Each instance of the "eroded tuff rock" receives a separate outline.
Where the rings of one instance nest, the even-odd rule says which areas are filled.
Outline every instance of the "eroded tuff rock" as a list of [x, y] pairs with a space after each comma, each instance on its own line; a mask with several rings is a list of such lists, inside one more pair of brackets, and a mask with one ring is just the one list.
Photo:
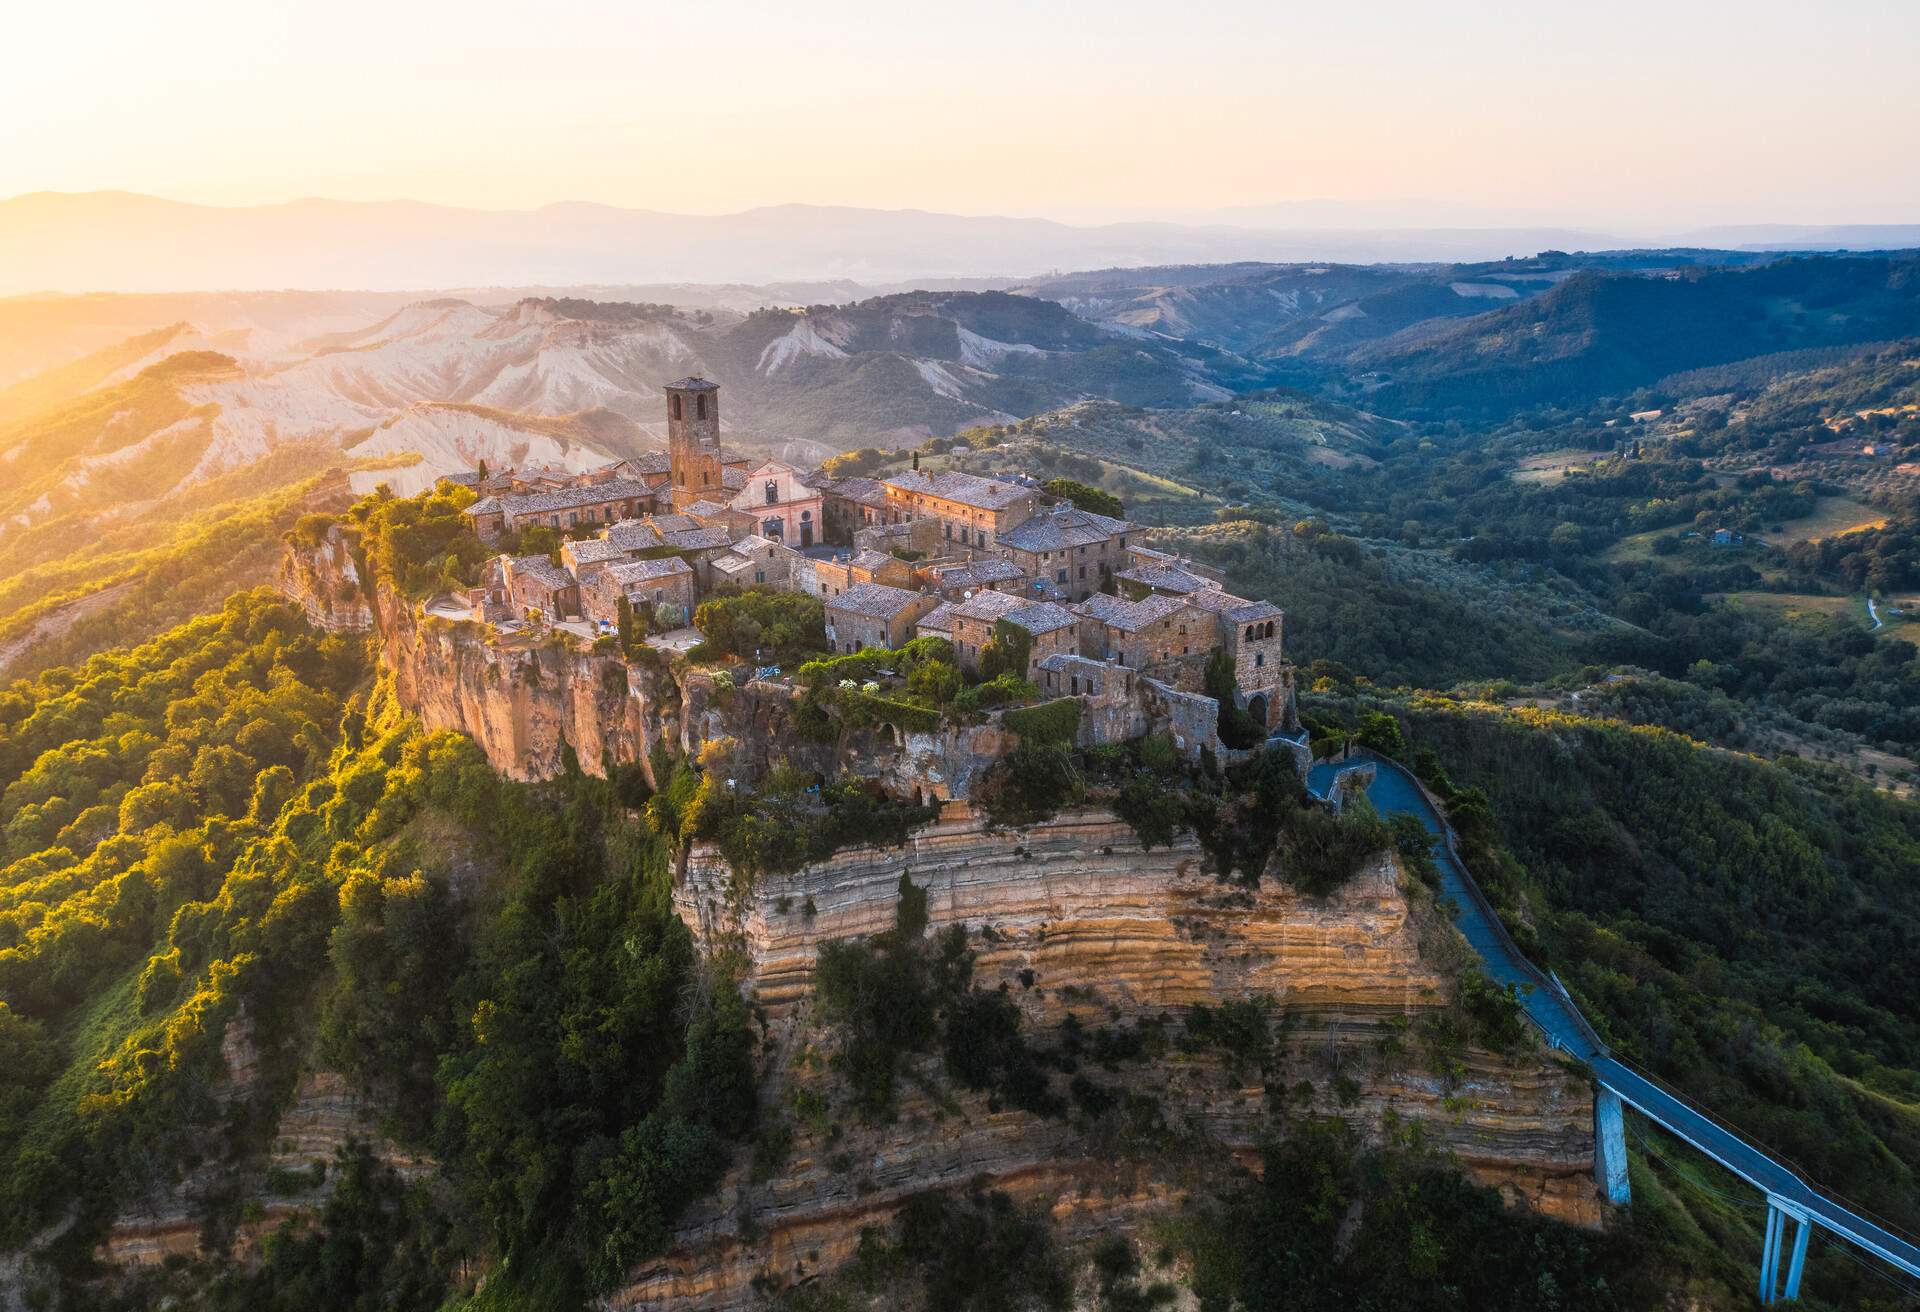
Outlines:
[[374, 613], [352, 546], [338, 525], [331, 525], [315, 546], [283, 551], [274, 578], [275, 586], [303, 608], [311, 625], [330, 632], [365, 633], [374, 627]]
[[[1443, 1074], [1404, 1028], [1447, 1007], [1464, 944], [1386, 854], [1333, 897], [1309, 900], [1272, 876], [1251, 890], [1216, 880], [1191, 842], [1145, 853], [1128, 828], [1104, 811], [1073, 812], [1023, 832], [994, 832], [959, 804], [900, 849], [859, 849], [744, 891], [713, 852], [695, 850], [675, 898], [680, 914], [710, 948], [743, 956], [752, 992], [768, 1019], [762, 1107], [793, 1122], [793, 1150], [784, 1167], [758, 1182], [743, 1161], [682, 1223], [673, 1249], [604, 1301], [606, 1308], [753, 1307], [761, 1287], [801, 1282], [850, 1258], [862, 1227], [883, 1223], [909, 1194], [984, 1178], [1020, 1199], [1043, 1199], [1068, 1236], [1139, 1228], [1195, 1190], [1217, 1186], [1234, 1165], [1256, 1165], [1255, 1145], [1287, 1115], [1338, 1115], [1375, 1139], [1410, 1123], [1453, 1153], [1466, 1173], [1518, 1203], [1579, 1224], [1598, 1224], [1590, 1090], [1577, 1072], [1542, 1050], [1510, 1060], [1467, 1048]], [[835, 1037], [814, 1016], [810, 977], [820, 943], [890, 927], [902, 872], [928, 893], [929, 931], [968, 925], [978, 988], [1009, 987], [1034, 1042], [1058, 1042], [1071, 1015], [1083, 1031], [1173, 1015], [1191, 1005], [1270, 996], [1278, 1022], [1274, 1057], [1266, 1072], [1232, 1069], [1220, 1052], [1172, 1047], [1153, 1059], [1084, 1070], [1102, 1086], [1152, 1108], [1162, 1128], [1148, 1135], [1116, 1113], [1083, 1124], [992, 1107], [986, 1096], [955, 1087], [931, 1055], [901, 1084], [899, 1117], [889, 1125], [860, 1125], [827, 1065]], [[827, 1099], [826, 1116], [792, 1117], [796, 1095]]]

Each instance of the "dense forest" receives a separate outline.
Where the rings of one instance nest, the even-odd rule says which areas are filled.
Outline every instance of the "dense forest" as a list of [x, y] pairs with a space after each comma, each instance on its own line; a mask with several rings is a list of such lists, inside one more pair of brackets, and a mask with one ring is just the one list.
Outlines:
[[[502, 782], [465, 738], [428, 735], [395, 705], [357, 643], [312, 635], [285, 601], [242, 593], [222, 611], [138, 647], [49, 673], [0, 695], [0, 750], [8, 859], [0, 997], [7, 1054], [0, 1145], [9, 1162], [0, 1218], [11, 1246], [34, 1237], [52, 1254], [44, 1279], [85, 1305], [101, 1228], [132, 1199], [212, 1170], [252, 1186], [201, 1199], [215, 1233], [245, 1224], [244, 1195], [290, 1187], [260, 1173], [277, 1112], [317, 1057], [391, 1108], [387, 1136], [443, 1164], [432, 1185], [401, 1186], [384, 1163], [352, 1155], [315, 1240], [290, 1233], [253, 1275], [157, 1267], [127, 1296], [138, 1304], [215, 1283], [215, 1306], [437, 1306], [462, 1253], [498, 1262], [487, 1305], [566, 1304], [660, 1242], [664, 1227], [725, 1161], [716, 1145], [749, 1129], [753, 1111], [744, 1008], [730, 986], [697, 973], [690, 937], [666, 906], [666, 848], [632, 813], [634, 781], [571, 777], [539, 790]], [[235, 1084], [237, 1060], [255, 1073]]]

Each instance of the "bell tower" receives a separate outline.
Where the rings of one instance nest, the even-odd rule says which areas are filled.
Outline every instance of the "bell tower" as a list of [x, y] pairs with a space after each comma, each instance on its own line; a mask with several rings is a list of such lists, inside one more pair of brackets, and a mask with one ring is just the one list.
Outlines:
[[673, 498], [676, 508], [704, 498], [724, 501], [723, 462], [719, 432], [718, 384], [698, 377], [687, 377], [664, 386], [668, 408], [668, 439]]

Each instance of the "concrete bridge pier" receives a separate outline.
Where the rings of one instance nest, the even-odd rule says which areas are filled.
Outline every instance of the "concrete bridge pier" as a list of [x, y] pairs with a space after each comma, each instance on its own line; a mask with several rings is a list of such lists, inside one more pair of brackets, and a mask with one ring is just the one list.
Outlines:
[[[1812, 1223], [1802, 1210], [1777, 1197], [1769, 1196], [1767, 1221], [1759, 1279], [1759, 1298], [1762, 1305], [1771, 1305], [1781, 1298], [1798, 1299]], [[1795, 1223], [1795, 1234], [1784, 1290], [1779, 1287], [1779, 1267], [1788, 1221]]]
[[1597, 1181], [1608, 1202], [1618, 1206], [1631, 1202], [1627, 1154], [1624, 1136], [1624, 1108], [1619, 1095], [1602, 1085], [1596, 1088], [1594, 1108], [1595, 1122], [1595, 1164]]

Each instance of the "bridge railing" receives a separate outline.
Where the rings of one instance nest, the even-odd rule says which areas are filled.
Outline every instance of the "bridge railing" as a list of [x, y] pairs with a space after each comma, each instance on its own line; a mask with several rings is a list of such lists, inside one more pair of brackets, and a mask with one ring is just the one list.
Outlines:
[[[1462, 885], [1503, 946], [1523, 972], [1563, 1002], [1567, 1014], [1591, 1042], [1596, 1053], [1613, 1060], [1744, 1145], [1768, 1157], [1789, 1170], [1811, 1192], [1908, 1243], [1920, 1246], [1919, 1236], [1834, 1189], [1817, 1183], [1812, 1173], [1791, 1156], [1767, 1144], [1765, 1140], [1737, 1126], [1643, 1068], [1614, 1052], [1599, 1036], [1556, 974], [1550, 979], [1522, 951], [1479, 886], [1460, 851], [1444, 807], [1411, 768], [1370, 748], [1354, 747], [1348, 754], [1372, 760], [1378, 768], [1394, 769], [1411, 782], [1438, 822], [1440, 841], [1461, 872]], [[1545, 1032], [1545, 1028], [1528, 1013], [1528, 1019]]]
[[1789, 1169], [1810, 1192], [1870, 1222], [1897, 1238], [1920, 1248], [1920, 1236], [1835, 1189], [1819, 1183], [1813, 1173], [1790, 1155], [1772, 1146], [1763, 1138], [1734, 1124], [1684, 1092], [1668, 1084], [1654, 1073], [1616, 1053], [1608, 1052], [1611, 1059], [1639, 1076], [1668, 1096], [1742, 1143]]

